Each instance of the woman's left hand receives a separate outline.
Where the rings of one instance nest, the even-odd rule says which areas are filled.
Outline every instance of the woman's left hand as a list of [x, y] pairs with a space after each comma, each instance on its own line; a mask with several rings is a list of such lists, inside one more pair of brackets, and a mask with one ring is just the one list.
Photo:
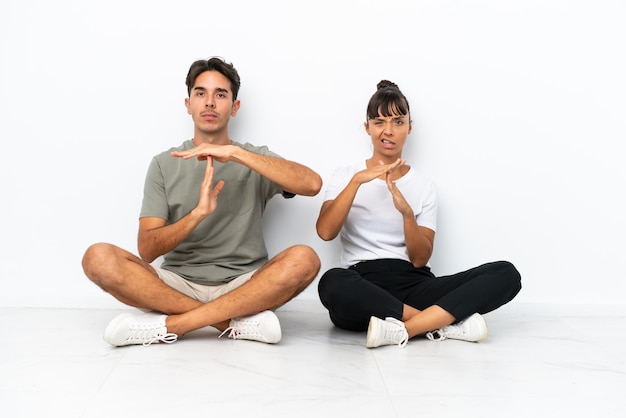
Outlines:
[[386, 180], [387, 186], [392, 196], [394, 205], [397, 210], [404, 216], [413, 216], [413, 211], [403, 195], [398, 188], [395, 182], [391, 180], [391, 172], [388, 171], [386, 174]]

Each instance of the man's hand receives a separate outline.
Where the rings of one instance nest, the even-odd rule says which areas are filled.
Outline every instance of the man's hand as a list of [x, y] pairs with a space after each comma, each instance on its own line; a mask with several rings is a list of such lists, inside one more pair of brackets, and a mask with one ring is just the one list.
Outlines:
[[209, 215], [216, 209], [217, 205], [218, 196], [225, 184], [223, 180], [220, 180], [213, 188], [213, 178], [214, 172], [213, 161], [213, 157], [205, 155], [203, 158], [197, 157], [200, 159], [206, 159], [206, 165], [205, 176], [201, 185], [201, 187], [198, 204], [196, 208], [200, 216], [204, 217]]
[[209, 144], [202, 144], [187, 151], [171, 152], [172, 156], [187, 159], [195, 157], [199, 160], [204, 160], [210, 157], [221, 163], [233, 162], [245, 166], [282, 187], [284, 192], [307, 196], [315, 196], [319, 191], [322, 184], [322, 179], [316, 172], [298, 163], [274, 156], [258, 154], [231, 143], [223, 145]]
[[236, 147], [232, 145], [222, 145], [208, 144], [204, 143], [189, 150], [183, 151], [176, 151], [171, 153], [172, 156], [187, 159], [195, 157], [199, 160], [206, 160], [211, 157], [220, 162], [223, 163], [230, 161]]

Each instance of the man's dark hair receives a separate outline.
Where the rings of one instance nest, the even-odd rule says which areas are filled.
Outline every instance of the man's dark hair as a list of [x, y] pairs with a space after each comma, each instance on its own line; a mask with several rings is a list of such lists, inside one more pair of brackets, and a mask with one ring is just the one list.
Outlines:
[[229, 79], [233, 96], [233, 101], [237, 99], [238, 93], [240, 86], [240, 78], [238, 73], [232, 63], [228, 63], [223, 59], [219, 57], [212, 57], [207, 60], [198, 60], [193, 63], [190, 68], [187, 75], [186, 80], [188, 95], [189, 96], [196, 80], [199, 75], [207, 71], [217, 71]]

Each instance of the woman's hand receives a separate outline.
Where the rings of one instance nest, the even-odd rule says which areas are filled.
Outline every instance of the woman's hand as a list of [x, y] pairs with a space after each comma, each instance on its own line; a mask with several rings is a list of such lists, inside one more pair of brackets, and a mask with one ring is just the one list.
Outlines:
[[374, 165], [354, 174], [353, 181], [359, 184], [363, 184], [371, 181], [376, 178], [380, 178], [383, 179], [385, 175], [388, 176], [392, 171], [406, 163], [406, 160], [398, 159], [394, 162], [389, 164], [385, 164], [380, 160], [378, 165]]
[[414, 212], [408, 203], [403, 195], [397, 187], [395, 182], [391, 180], [391, 176], [388, 171], [386, 175], [386, 180], [387, 186], [392, 195], [393, 201], [395, 207], [403, 216], [412, 218], [414, 216]]

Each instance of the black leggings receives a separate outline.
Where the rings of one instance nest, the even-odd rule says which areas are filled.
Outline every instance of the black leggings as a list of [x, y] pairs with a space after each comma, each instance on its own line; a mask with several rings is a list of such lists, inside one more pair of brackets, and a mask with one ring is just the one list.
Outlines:
[[333, 268], [324, 273], [318, 284], [318, 291], [322, 304], [328, 309], [331, 321], [339, 328], [358, 331], [366, 330], [371, 316], [382, 318], [391, 317], [398, 319], [402, 318], [404, 304], [423, 310], [432, 305], [437, 305], [454, 316], [457, 322], [477, 312], [483, 314], [494, 310], [512, 300], [521, 289], [521, 276], [511, 262], [501, 261], [484, 264], [466, 271], [447, 276], [435, 277], [428, 267], [416, 268], [406, 261], [395, 259], [383, 259], [362, 262], [348, 268]]

